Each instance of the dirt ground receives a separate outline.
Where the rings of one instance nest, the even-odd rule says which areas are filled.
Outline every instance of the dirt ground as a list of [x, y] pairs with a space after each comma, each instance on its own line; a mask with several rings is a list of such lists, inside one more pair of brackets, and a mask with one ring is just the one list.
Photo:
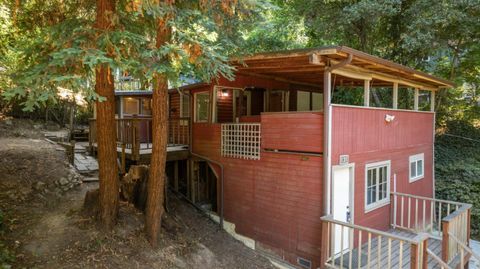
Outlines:
[[45, 141], [42, 132], [46, 129], [55, 129], [55, 126], [46, 126], [29, 121], [11, 120], [0, 120], [0, 268], [274, 268], [269, 261], [231, 237], [208, 218], [181, 198], [169, 193], [167, 222], [174, 225], [163, 226], [159, 248], [153, 249], [149, 246], [143, 234], [143, 214], [125, 202], [121, 204], [117, 225], [113, 231], [107, 233], [99, 230], [93, 220], [80, 214], [86, 190], [97, 188], [98, 183], [81, 183], [81, 177], [66, 161], [65, 153], [59, 146]]

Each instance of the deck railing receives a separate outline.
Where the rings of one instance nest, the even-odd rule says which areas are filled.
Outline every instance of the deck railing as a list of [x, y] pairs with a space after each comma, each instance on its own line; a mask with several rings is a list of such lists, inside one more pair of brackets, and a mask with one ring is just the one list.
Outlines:
[[401, 268], [410, 264], [410, 268], [427, 268], [428, 254], [428, 249], [427, 245], [428, 237], [424, 234], [411, 238], [406, 237], [348, 223], [335, 220], [330, 216], [325, 216], [321, 218], [322, 222], [322, 238], [324, 238], [321, 250], [321, 264], [329, 268]]
[[224, 157], [228, 157], [245, 159], [258, 160], [260, 159], [261, 135], [261, 123], [229, 123], [221, 125], [221, 155]]
[[461, 244], [467, 245], [470, 237], [470, 213], [471, 205], [463, 203], [444, 200], [425, 197], [401, 193], [391, 193], [391, 224], [392, 228], [398, 228], [410, 231], [416, 233], [428, 233], [432, 237], [442, 240], [442, 258], [444, 262], [448, 263], [452, 262], [455, 258], [464, 259], [461, 246], [455, 240], [451, 240], [451, 235], [458, 239]]
[[[147, 150], [152, 148], [152, 133], [153, 127], [151, 118], [136, 118], [130, 118], [116, 119], [116, 137], [117, 147], [122, 149], [122, 151], [129, 150], [134, 161], [139, 159], [141, 150]], [[169, 119], [168, 128], [168, 140], [167, 142], [169, 146], [188, 145], [190, 137], [189, 136], [190, 131], [189, 128], [190, 122], [189, 118], [174, 118]], [[97, 141], [96, 120], [91, 118], [90, 122], [89, 143], [91, 149], [96, 145]]]

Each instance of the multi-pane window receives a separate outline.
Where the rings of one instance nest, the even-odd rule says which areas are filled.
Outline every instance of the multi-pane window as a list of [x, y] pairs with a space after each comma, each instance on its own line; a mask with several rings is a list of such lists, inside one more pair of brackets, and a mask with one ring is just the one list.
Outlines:
[[180, 97], [180, 117], [189, 117], [190, 115], [190, 96], [187, 94], [181, 94]]
[[206, 122], [208, 121], [209, 103], [209, 99], [210, 95], [209, 92], [201, 92], [203, 93], [199, 93], [195, 94], [195, 122]]
[[420, 154], [414, 155], [409, 157], [409, 176], [410, 182], [412, 182], [420, 179], [424, 177], [424, 154], [422, 153]]
[[139, 99], [131, 97], [127, 97], [123, 99], [123, 113], [126, 114], [134, 115], [135, 114], [139, 114]]
[[389, 194], [390, 190], [389, 186], [390, 176], [390, 161], [386, 161], [384, 162], [375, 163], [371, 164], [367, 164], [366, 169], [366, 185], [365, 202], [365, 206], [366, 210], [371, 210], [384, 205], [389, 202]]

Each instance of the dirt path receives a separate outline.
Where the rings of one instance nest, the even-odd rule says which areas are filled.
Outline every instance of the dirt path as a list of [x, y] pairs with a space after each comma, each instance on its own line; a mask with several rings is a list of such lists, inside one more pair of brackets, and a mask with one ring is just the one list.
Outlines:
[[0, 133], [0, 225], [0, 263], [0, 268], [10, 265], [14, 268], [274, 268], [267, 260], [231, 237], [205, 216], [180, 198], [170, 194], [169, 199], [169, 225], [163, 228], [159, 247], [153, 250], [144, 238], [143, 229], [143, 214], [129, 205], [122, 203], [116, 228], [110, 234], [98, 230], [93, 221], [80, 213], [85, 192], [90, 189], [97, 188], [97, 183], [79, 184], [81, 177], [66, 161], [65, 154], [59, 147], [44, 140], [38, 134], [42, 128], [33, 131], [26, 125], [24, 130], [15, 123], [6, 128], [0, 121], [0, 131], [13, 128], [18, 130]]

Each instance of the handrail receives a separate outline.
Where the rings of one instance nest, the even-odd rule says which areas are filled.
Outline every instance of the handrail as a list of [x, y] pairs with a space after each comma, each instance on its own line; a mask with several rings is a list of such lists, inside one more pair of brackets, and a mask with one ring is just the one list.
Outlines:
[[449, 236], [466, 251], [472, 255], [476, 260], [480, 261], [480, 255], [476, 254], [472, 249], [460, 241], [456, 236], [449, 232]]
[[427, 197], [415, 195], [403, 193], [395, 192], [391, 192], [391, 194], [397, 195], [419, 199], [430, 201], [442, 202], [443, 203], [448, 203], [462, 206], [467, 204], [465, 203], [452, 201], [439, 199]]
[[452, 213], [443, 218], [442, 221], [447, 221], [447, 222], [451, 221], [455, 218], [459, 216], [460, 214], [465, 212], [471, 209], [472, 205], [470, 204], [465, 204], [458, 209]]
[[453, 269], [439, 257], [429, 249], [427, 248], [426, 250], [429, 256], [430, 255], [439, 265], [440, 263], [441, 269], [447, 268], [445, 269]]
[[328, 215], [320, 218], [323, 221], [325, 221], [340, 225], [354, 229], [363, 231], [376, 234], [385, 237], [389, 237], [393, 239], [404, 241], [409, 243], [416, 244], [420, 242], [420, 240], [414, 240], [417, 238], [410, 238], [394, 234], [389, 233], [374, 229], [349, 223], [344, 222], [333, 219], [332, 215]]

